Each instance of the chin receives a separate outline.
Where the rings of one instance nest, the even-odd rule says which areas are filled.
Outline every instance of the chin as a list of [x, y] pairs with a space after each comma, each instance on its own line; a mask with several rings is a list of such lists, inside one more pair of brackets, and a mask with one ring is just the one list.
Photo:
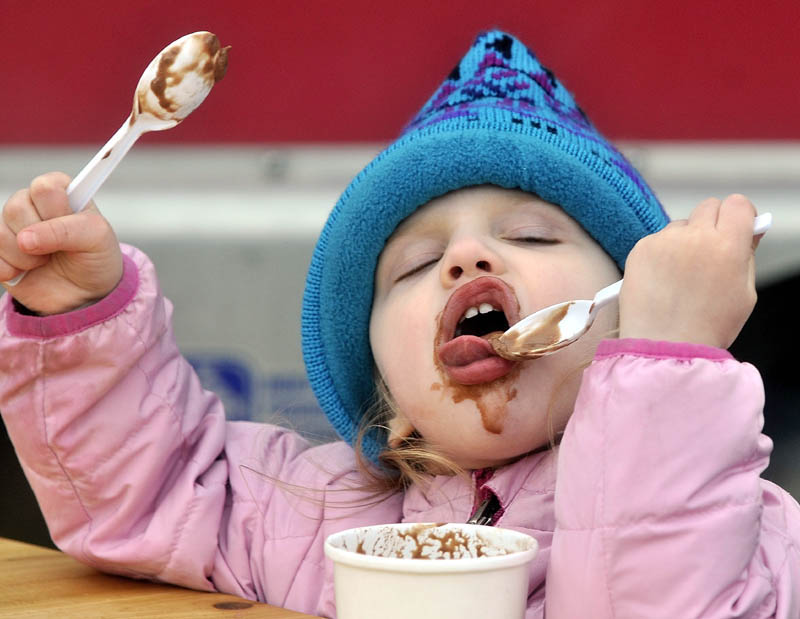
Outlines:
[[488, 468], [499, 468], [512, 463], [532, 453], [549, 448], [549, 442], [545, 442], [542, 446], [528, 449], [522, 448], [515, 450], [510, 449], [496, 450], [466, 454], [454, 454], [448, 456], [457, 464], [461, 467], [468, 470], [474, 470]]

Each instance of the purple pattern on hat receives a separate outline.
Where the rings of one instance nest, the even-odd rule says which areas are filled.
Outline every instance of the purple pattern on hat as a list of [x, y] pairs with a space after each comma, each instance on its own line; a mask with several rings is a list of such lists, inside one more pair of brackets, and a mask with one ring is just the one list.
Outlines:
[[549, 96], [553, 97], [553, 86], [550, 79], [545, 72], [534, 75], [533, 78]]
[[[478, 43], [430, 99], [409, 126], [406, 131], [417, 128], [443, 107], [459, 102], [477, 103], [486, 98], [500, 100], [508, 98], [527, 101], [533, 108], [542, 108], [555, 117], [561, 116], [580, 125], [588, 126], [585, 116], [578, 110], [571, 96], [559, 83], [551, 71], [541, 65], [527, 48], [506, 35], [496, 39], [489, 35], [481, 35], [487, 38], [482, 50]], [[514, 47], [520, 47], [525, 53], [513, 55]]]
[[498, 80], [510, 77], [515, 77], [517, 74], [517, 72], [512, 70], [504, 70], [498, 71], [493, 73], [491, 77], [495, 80]]
[[[504, 120], [506, 124], [543, 130], [553, 134], [565, 131], [595, 146], [590, 151], [631, 180], [642, 191], [649, 191], [639, 175], [622, 155], [611, 145], [598, 135], [588, 118], [550, 70], [539, 63], [535, 55], [520, 42], [506, 35], [498, 37], [495, 32], [479, 36], [474, 46], [406, 128], [403, 134], [424, 129], [445, 121], [462, 118], [465, 123], [496, 119], [497, 112], [511, 114], [512, 118]], [[485, 38], [485, 45], [480, 45], [481, 37]]]
[[493, 52], [488, 52], [490, 53], [485, 54], [478, 67], [480, 72], [482, 72], [486, 69], [492, 67], [508, 67], [508, 63], [503, 60]]
[[450, 82], [446, 82], [440, 89], [436, 95], [432, 103], [432, 107], [436, 108], [440, 106], [449, 97], [451, 93], [457, 90], [457, 86]]

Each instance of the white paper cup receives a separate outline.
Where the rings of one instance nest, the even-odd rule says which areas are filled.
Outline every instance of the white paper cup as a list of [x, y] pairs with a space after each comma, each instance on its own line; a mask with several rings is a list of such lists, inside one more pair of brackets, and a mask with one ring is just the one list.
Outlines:
[[468, 524], [413, 524], [407, 523], [372, 526], [346, 530], [328, 537], [325, 543], [325, 554], [334, 561], [335, 596], [338, 619], [522, 619], [526, 610], [529, 578], [529, 566], [538, 551], [536, 539], [522, 533], [506, 529]]

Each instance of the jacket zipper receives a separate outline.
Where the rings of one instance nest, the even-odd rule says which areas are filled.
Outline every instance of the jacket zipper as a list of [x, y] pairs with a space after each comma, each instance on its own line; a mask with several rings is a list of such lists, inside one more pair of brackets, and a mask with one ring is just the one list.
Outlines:
[[487, 525], [491, 526], [493, 520], [495, 515], [500, 508], [500, 503], [496, 495], [492, 491], [489, 496], [480, 504], [472, 516], [467, 522], [467, 524]]

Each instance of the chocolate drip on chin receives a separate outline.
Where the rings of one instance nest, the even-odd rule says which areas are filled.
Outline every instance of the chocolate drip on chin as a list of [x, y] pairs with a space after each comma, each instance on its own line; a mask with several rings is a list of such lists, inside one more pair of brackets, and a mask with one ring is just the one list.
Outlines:
[[[466, 400], [473, 400], [480, 414], [483, 427], [492, 434], [501, 434], [505, 424], [508, 403], [516, 397], [517, 391], [514, 385], [520, 371], [519, 367], [512, 368], [511, 372], [494, 381], [475, 385], [464, 385], [451, 380], [439, 358], [436, 344], [433, 351], [433, 362], [442, 381], [431, 384], [431, 391], [441, 391], [444, 386], [443, 398], [445, 393], [449, 394], [453, 402], [457, 404]], [[437, 334], [435, 342], [442, 342], [442, 314], [437, 315]]]

